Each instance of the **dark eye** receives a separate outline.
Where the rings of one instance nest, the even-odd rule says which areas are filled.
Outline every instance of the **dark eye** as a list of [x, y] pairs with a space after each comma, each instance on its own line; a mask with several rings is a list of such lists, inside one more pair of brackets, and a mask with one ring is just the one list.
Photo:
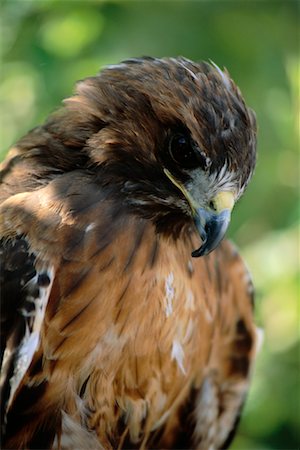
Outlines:
[[182, 168], [185, 169], [192, 169], [198, 167], [202, 165], [201, 156], [200, 152], [195, 148], [192, 143], [190, 138], [183, 134], [179, 133], [171, 136], [169, 143], [169, 153], [174, 162]]

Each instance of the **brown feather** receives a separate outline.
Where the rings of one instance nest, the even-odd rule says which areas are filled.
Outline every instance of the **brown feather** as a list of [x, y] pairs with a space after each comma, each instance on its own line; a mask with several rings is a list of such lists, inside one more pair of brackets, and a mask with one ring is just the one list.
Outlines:
[[[112, 449], [131, 448], [223, 448], [241, 410], [247, 390], [255, 346], [251, 286], [246, 268], [233, 245], [225, 241], [210, 255], [196, 259], [190, 257], [199, 240], [187, 210], [186, 200], [165, 176], [158, 155], [158, 142], [165, 138], [167, 128], [180, 120], [203, 145], [216, 165], [229, 156], [233, 166], [238, 152], [236, 139], [242, 134], [242, 142], [251, 146], [240, 157], [245, 164], [240, 175], [240, 185], [245, 184], [251, 172], [253, 118], [230, 79], [230, 91], [224, 93], [219, 72], [204, 63], [197, 65], [182, 59], [185, 68], [174, 60], [129, 61], [120, 69], [107, 69], [100, 76], [83, 81], [77, 88], [77, 95], [67, 102], [67, 107], [43, 126], [28, 134], [8, 156], [2, 171], [0, 235], [8, 244], [22, 235], [35, 259], [34, 267], [39, 273], [45, 265], [53, 267], [54, 276], [37, 347], [29, 367], [21, 380], [7, 415], [4, 448], [35, 448], [39, 446], [67, 449], [86, 448]], [[233, 116], [239, 117], [242, 125], [229, 137], [234, 144], [224, 157], [225, 138], [220, 140], [221, 117], [218, 108], [228, 101]], [[187, 70], [197, 72], [198, 82], [194, 81]], [[208, 144], [205, 136], [209, 128], [213, 140]], [[206, 102], [208, 112], [205, 121], [202, 111]], [[226, 122], [225, 111], [221, 119]]]

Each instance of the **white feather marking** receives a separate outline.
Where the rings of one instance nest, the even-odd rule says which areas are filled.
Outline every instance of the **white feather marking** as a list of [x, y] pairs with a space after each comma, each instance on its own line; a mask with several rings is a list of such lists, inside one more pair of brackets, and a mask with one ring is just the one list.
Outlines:
[[207, 447], [205, 448], [211, 448], [214, 433], [216, 435], [217, 425], [218, 407], [218, 403], [216, 391], [216, 387], [208, 377], [203, 382], [195, 403], [195, 416], [196, 422], [194, 430], [194, 438], [195, 442], [203, 442]]
[[214, 172], [209, 176], [209, 180], [212, 185], [216, 184], [219, 189], [222, 188], [222, 190], [231, 190], [236, 184], [236, 173], [231, 171], [230, 170], [226, 161], [219, 171], [215, 172]]
[[96, 227], [96, 223], [90, 223], [85, 229], [85, 233], [87, 233]]
[[[233, 426], [248, 387], [248, 382], [246, 379], [241, 381], [226, 379], [223, 382], [212, 374], [205, 378], [196, 398], [195, 405], [195, 416], [196, 422], [194, 430], [194, 443], [201, 442], [201, 448], [213, 449], [220, 448], [226, 439]], [[221, 407], [223, 411], [220, 413]]]
[[231, 89], [231, 85], [230, 80], [226, 73], [221, 70], [213, 61], [210, 61], [219, 74], [223, 82], [226, 89], [229, 90]]
[[166, 421], [169, 416], [171, 412], [171, 408], [167, 410], [153, 426], [151, 430], [152, 431], [156, 430], [157, 429], [163, 425], [165, 421]]
[[[54, 277], [54, 268], [52, 266], [39, 272], [30, 280], [28, 284], [37, 285], [39, 274], [46, 272], [50, 282], [47, 287], [39, 287], [40, 296], [34, 300], [35, 307], [33, 325], [30, 331], [27, 323], [26, 327], [25, 334], [19, 348], [17, 361], [14, 369], [14, 373], [10, 381], [11, 385], [11, 390], [8, 405], [12, 401], [14, 394], [17, 389], [31, 362], [34, 354], [38, 347], [40, 340], [40, 333], [49, 297], [51, 290]], [[24, 317], [28, 317], [27, 313]]]
[[119, 63], [121, 64], [113, 64], [105, 66], [105, 69], [114, 70], [123, 69], [127, 66], [123, 63]]
[[195, 309], [195, 301], [193, 292], [190, 289], [187, 294], [185, 306], [186, 306], [186, 308], [192, 311], [196, 310]]
[[241, 195], [241, 191], [238, 190], [237, 174], [229, 169], [228, 164], [226, 161], [222, 168], [218, 171], [210, 173], [205, 172], [198, 169], [193, 169], [190, 173], [192, 180], [187, 184], [186, 188], [195, 202], [200, 207], [206, 207], [207, 204], [220, 190], [225, 191], [236, 191], [236, 199]]
[[[11, 356], [12, 352], [10, 348], [6, 347], [6, 348], [4, 352], [2, 364], [2, 367], [5, 367]], [[3, 384], [1, 383], [0, 383], [1, 385]]]
[[208, 323], [209, 321], [209, 323], [212, 322], [213, 318], [211, 313], [207, 307], [205, 307], [205, 317]]
[[167, 402], [167, 398], [168, 398], [166, 394], [162, 392], [157, 396], [156, 409], [159, 411], [161, 411], [165, 406]]
[[173, 300], [175, 295], [175, 291], [173, 285], [174, 280], [174, 276], [173, 272], [170, 272], [166, 279], [165, 284], [165, 311], [166, 317], [168, 317], [172, 314], [173, 310]]
[[192, 262], [189, 260], [187, 265], [189, 273], [190, 274], [192, 275], [194, 271], [194, 267]]
[[190, 318], [188, 322], [187, 328], [186, 329], [185, 334], [183, 338], [183, 344], [186, 344], [190, 339], [193, 333], [194, 327], [194, 323], [192, 319]]
[[178, 61], [176, 60], [179, 64], [181, 66], [187, 71], [194, 80], [199, 81], [199, 79], [195, 73], [183, 63], [184, 62], [180, 60]]
[[202, 302], [201, 305], [202, 310], [204, 314], [206, 321], [210, 323], [211, 322], [213, 321], [213, 317], [212, 313], [209, 308], [205, 303], [206, 302]]
[[175, 339], [173, 342], [172, 349], [171, 358], [172, 360], [175, 359], [178, 365], [178, 366], [183, 374], [186, 375], [186, 371], [183, 364], [184, 356], [184, 352], [182, 346], [179, 341]]

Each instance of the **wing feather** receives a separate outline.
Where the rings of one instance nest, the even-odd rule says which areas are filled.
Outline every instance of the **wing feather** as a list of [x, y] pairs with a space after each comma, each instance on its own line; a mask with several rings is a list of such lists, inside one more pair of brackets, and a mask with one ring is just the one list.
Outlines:
[[2, 239], [1, 244], [1, 371], [0, 389], [1, 393], [2, 434], [4, 438], [5, 432], [7, 415], [19, 386], [31, 363], [40, 342], [40, 333], [54, 276], [53, 268], [45, 265], [37, 270], [35, 266], [36, 255], [30, 251], [27, 240], [21, 236], [11, 239]]

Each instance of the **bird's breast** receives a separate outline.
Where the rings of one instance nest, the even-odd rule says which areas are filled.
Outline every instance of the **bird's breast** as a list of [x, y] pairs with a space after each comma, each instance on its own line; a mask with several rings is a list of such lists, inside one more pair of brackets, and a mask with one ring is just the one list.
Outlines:
[[[126, 430], [132, 442], [138, 441], [143, 433], [147, 435], [166, 422], [173, 413], [177, 405], [183, 401], [191, 384], [201, 378], [201, 372], [209, 357], [214, 306], [206, 303], [205, 294], [199, 286], [197, 262], [191, 260], [190, 255], [192, 244], [190, 240], [171, 242], [155, 234], [154, 229], [143, 222], [135, 222], [120, 230], [111, 242], [100, 251], [94, 253], [87, 261], [85, 267], [74, 261], [67, 261], [57, 274], [56, 284], [61, 294], [60, 306], [48, 322], [47, 337], [48, 357], [57, 361], [57, 376], [70, 365], [74, 374], [69, 403], [74, 403], [74, 390], [81, 399], [85, 411], [90, 411], [88, 418], [89, 427], [96, 430], [98, 435], [103, 438], [115, 434], [117, 429]], [[98, 228], [91, 225], [86, 227], [86, 233], [96, 233]]]

